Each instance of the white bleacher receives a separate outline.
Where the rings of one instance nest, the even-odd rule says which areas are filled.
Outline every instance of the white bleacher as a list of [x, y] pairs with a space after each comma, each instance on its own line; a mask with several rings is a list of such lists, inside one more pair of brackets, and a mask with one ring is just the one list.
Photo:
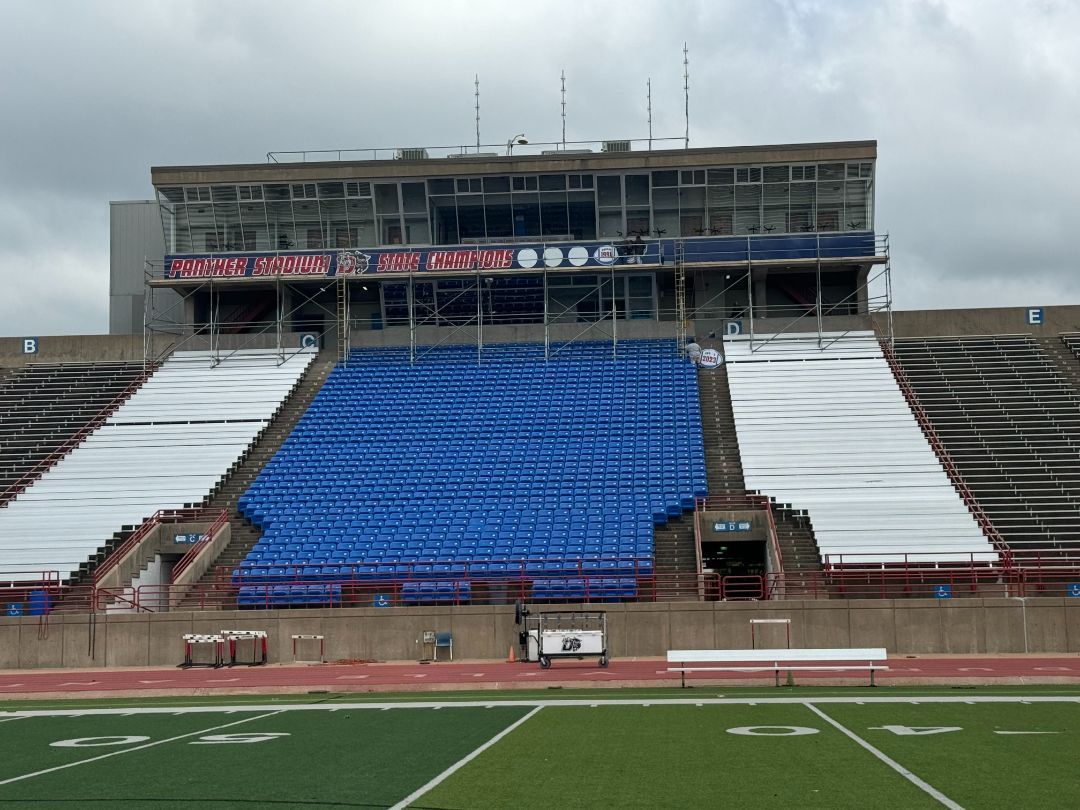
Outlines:
[[136, 526], [159, 510], [199, 505], [265, 428], [314, 357], [314, 351], [301, 351], [282, 362], [275, 350], [243, 350], [212, 366], [209, 352], [176, 352], [98, 430], [0, 511], [0, 573], [59, 571], [63, 578], [73, 572], [124, 526]]
[[808, 512], [822, 556], [832, 563], [866, 563], [896, 561], [905, 553], [915, 562], [952, 562], [971, 559], [995, 560], [997, 555], [956, 491], [912, 413], [872, 332], [823, 334], [756, 335], [752, 346], [748, 336], [725, 337], [725, 356], [746, 487]]

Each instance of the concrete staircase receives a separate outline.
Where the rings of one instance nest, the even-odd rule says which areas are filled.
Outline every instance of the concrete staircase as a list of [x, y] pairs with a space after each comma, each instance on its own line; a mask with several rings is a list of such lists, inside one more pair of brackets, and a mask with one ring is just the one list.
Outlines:
[[731, 395], [726, 368], [722, 366], [712, 370], [699, 369], [697, 373], [705, 450], [706, 469], [710, 495], [742, 495], [746, 493], [741, 459], [731, 401]]
[[[227, 509], [230, 515], [231, 540], [198, 584], [208, 585], [218, 581], [218, 569], [235, 567], [255, 545], [261, 536], [261, 531], [236, 511], [236, 503], [291, 432], [322, 386], [337, 361], [331, 352], [321, 352], [312, 362], [297, 385], [283, 403], [273, 419], [246, 456], [237, 463], [215, 491], [209, 496], [204, 505], [212, 509]], [[194, 595], [190, 601], [198, 601]]]
[[[745, 495], [746, 491], [726, 369], [722, 366], [716, 369], [697, 371], [707, 477], [710, 495]], [[697, 570], [697, 556], [692, 513], [685, 513], [654, 529], [654, 552], [657, 573], [668, 580], [662, 594], [658, 591], [657, 598], [694, 598], [697, 590], [692, 576]], [[773, 503], [773, 513], [788, 582], [784, 594], [789, 597], [808, 595], [819, 583], [800, 583], [801, 578], [815, 579], [822, 569], [820, 554], [809, 518], [805, 511]], [[671, 575], [682, 575], [677, 585], [672, 583]]]
[[[698, 374], [705, 443], [706, 466], [710, 490], [713, 495], [736, 495], [746, 493], [727, 371], [723, 366], [713, 370], [699, 370]], [[821, 558], [809, 517], [805, 510], [797, 510], [786, 504], [777, 504], [773, 501], [773, 515], [786, 574], [816, 574], [822, 570]]]

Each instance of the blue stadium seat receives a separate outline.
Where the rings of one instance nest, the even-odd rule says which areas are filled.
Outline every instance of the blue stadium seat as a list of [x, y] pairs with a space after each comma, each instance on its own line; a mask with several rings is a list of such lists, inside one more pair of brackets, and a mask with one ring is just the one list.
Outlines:
[[[263, 530], [263, 537], [233, 575], [245, 604], [334, 604], [336, 583], [353, 579], [400, 583], [401, 603], [466, 601], [470, 580], [525, 577], [535, 597], [554, 600], [628, 598], [638, 589], [634, 577], [652, 575], [652, 527], [682, 513], [707, 492], [695, 369], [677, 356], [671, 341], [620, 341], [616, 360], [608, 342], [553, 344], [547, 360], [540, 344], [501, 344], [485, 346], [478, 364], [475, 346], [420, 347], [421, 362], [410, 363], [403, 348], [355, 349], [347, 367], [337, 366], [286, 441], [238, 502], [238, 510]], [[302, 583], [304, 592], [289, 590], [289, 583]]]

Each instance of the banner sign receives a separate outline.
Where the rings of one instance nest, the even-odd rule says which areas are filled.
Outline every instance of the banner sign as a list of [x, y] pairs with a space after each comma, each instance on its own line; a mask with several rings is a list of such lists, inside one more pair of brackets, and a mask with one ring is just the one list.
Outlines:
[[709, 369], [715, 369], [724, 362], [724, 357], [717, 349], [705, 349], [701, 354], [699, 358], [699, 365], [704, 368]]
[[[596, 270], [605, 268], [672, 264], [675, 259], [675, 239], [520, 245], [495, 245], [276, 252], [219, 255], [205, 254], [166, 255], [163, 277], [167, 280], [219, 278], [270, 278], [274, 277], [323, 278], [350, 275], [389, 275], [414, 273], [489, 272], [541, 270]], [[870, 231], [819, 236], [786, 235], [743, 237], [706, 237], [683, 240], [684, 260], [689, 264], [825, 257], [871, 257], [875, 255], [874, 235]]]
[[491, 246], [409, 249], [348, 250], [319, 252], [265, 253], [222, 256], [202, 255], [166, 256], [164, 277], [168, 279], [249, 278], [284, 276], [325, 278], [346, 275], [383, 275], [430, 272], [463, 272], [550, 269], [572, 270], [605, 268], [614, 265], [661, 264], [661, 243], [630, 243], [622, 244], [604, 243], [577, 244], [562, 246]]

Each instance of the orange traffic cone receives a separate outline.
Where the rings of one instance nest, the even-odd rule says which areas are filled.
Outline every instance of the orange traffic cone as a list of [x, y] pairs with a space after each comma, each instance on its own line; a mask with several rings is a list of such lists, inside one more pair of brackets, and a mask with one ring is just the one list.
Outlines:
[[510, 645], [509, 650], [508, 656], [507, 663], [516, 663], [516, 655], [515, 650], [513, 645]]

